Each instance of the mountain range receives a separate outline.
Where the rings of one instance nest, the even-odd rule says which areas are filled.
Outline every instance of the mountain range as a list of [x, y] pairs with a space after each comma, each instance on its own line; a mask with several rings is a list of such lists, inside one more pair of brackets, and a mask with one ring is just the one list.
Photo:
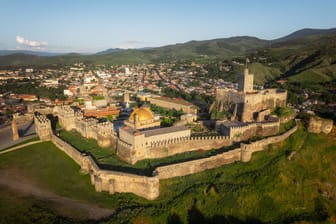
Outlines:
[[[9, 51], [0, 51], [0, 67], [21, 66], [44, 66], [70, 64], [80, 62], [98, 64], [127, 64], [150, 63], [172, 62], [183, 61], [195, 61], [205, 63], [214, 63], [221, 61], [248, 57], [252, 60], [251, 69], [257, 75], [256, 80], [260, 83], [275, 79], [283, 78], [293, 81], [303, 82], [307, 81], [312, 82], [329, 82], [336, 79], [336, 28], [330, 29], [303, 29], [292, 33], [286, 36], [273, 40], [265, 40], [254, 37], [246, 36], [241, 36], [200, 41], [194, 41], [154, 48], [134, 49], [108, 49], [104, 51], [89, 55], [85, 55], [74, 53], [60, 55], [46, 52], [18, 51], [11, 52]], [[224, 79], [233, 74], [223, 74]]]
[[[293, 40], [293, 39], [304, 38], [308, 36], [319, 36], [327, 34], [336, 34], [336, 27], [331, 29], [305, 29], [299, 30], [288, 35], [277, 39], [271, 40], [267, 40], [259, 39], [255, 37], [245, 36], [239, 36], [226, 38], [222, 38], [210, 40], [198, 41], [191, 41], [184, 43], [180, 43], [173, 45], [167, 45], [167, 46], [152, 48], [154, 47], [148, 47], [136, 49], [131, 49], [111, 48], [106, 50], [91, 54], [82, 54], [85, 55], [106, 55], [110, 54], [123, 52], [128, 51], [142, 51], [151, 50], [156, 53], [160, 51], [165, 51], [165, 54], [173, 53], [170, 51], [180, 49], [180, 51], [186, 51], [182, 48], [196, 48], [194, 49], [188, 49], [194, 51], [199, 54], [207, 53], [210, 55], [214, 54], [217, 55], [234, 55], [243, 51], [255, 48], [263, 47], [269, 44], [283, 42]], [[0, 50], [0, 56], [4, 56], [16, 54], [22, 54], [40, 56], [78, 56], [82, 55], [75, 52], [71, 53], [49, 52], [40, 51], [18, 50]], [[223, 50], [223, 52], [218, 52], [219, 50]]]

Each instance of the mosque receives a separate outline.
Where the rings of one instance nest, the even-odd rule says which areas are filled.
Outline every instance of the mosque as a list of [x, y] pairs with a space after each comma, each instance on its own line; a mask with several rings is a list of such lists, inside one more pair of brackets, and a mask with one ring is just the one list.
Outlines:
[[189, 139], [191, 135], [191, 130], [184, 126], [160, 127], [160, 120], [155, 118], [153, 112], [147, 107], [142, 107], [140, 108], [136, 108], [131, 114], [128, 120], [124, 122], [125, 126], [119, 129], [119, 136], [117, 148], [117, 153], [120, 158], [130, 163], [134, 163], [138, 160], [153, 157], [154, 152], [151, 151], [155, 148], [160, 145], [168, 145], [175, 142], [180, 141], [184, 139]]

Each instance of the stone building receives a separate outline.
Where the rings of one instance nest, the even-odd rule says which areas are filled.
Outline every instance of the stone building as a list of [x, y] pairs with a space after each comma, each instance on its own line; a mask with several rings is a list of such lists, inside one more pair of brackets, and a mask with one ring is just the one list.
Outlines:
[[232, 138], [235, 136], [246, 136], [246, 139], [256, 135], [263, 136], [273, 135], [278, 133], [280, 124], [277, 118], [270, 116], [272, 110], [277, 107], [286, 107], [287, 92], [286, 90], [278, 89], [274, 89], [254, 90], [253, 85], [253, 81], [254, 75], [249, 73], [247, 67], [246, 67], [243, 74], [240, 78], [238, 86], [238, 90], [228, 89], [216, 89], [216, 100], [211, 109], [215, 109], [220, 112], [225, 112], [228, 116], [225, 120], [216, 122], [216, 129], [223, 134]]
[[37, 112], [36, 111], [34, 115], [34, 119], [35, 129], [37, 134], [42, 141], [46, 141], [51, 139], [53, 132], [52, 134], [51, 124], [50, 120], [44, 115]]
[[150, 97], [146, 99], [150, 102], [150, 103], [163, 108], [170, 109], [181, 110], [185, 113], [193, 114], [197, 114], [198, 110], [198, 107], [189, 102], [182, 99], [173, 98], [163, 97]]
[[87, 138], [91, 138], [97, 140], [98, 145], [102, 147], [108, 147], [112, 146], [115, 147], [116, 141], [116, 134], [114, 131], [113, 124], [108, 121], [104, 122], [100, 122], [94, 118], [85, 118], [83, 112], [74, 110], [74, 109], [67, 105], [61, 105], [63, 106], [58, 106], [54, 108], [54, 115], [58, 117], [59, 124], [67, 131], [73, 130], [73, 129], [80, 133], [83, 137]]
[[132, 127], [134, 129], [143, 129], [148, 128], [159, 127], [160, 125], [160, 120], [156, 120], [154, 119], [154, 115], [150, 109], [151, 108], [146, 107], [142, 107], [140, 108], [136, 108], [131, 114], [129, 118], [129, 119], [124, 122], [126, 126]]
[[190, 129], [183, 126], [177, 126], [161, 128], [160, 125], [160, 121], [154, 120], [154, 114], [146, 107], [142, 107], [134, 110], [127, 121], [125, 121], [125, 126], [119, 129], [119, 137], [117, 147], [117, 153], [120, 158], [132, 164], [139, 160], [147, 158], [151, 158], [153, 154], [151, 151], [160, 142], [165, 143], [166, 147], [170, 144], [178, 141], [184, 139], [190, 138], [191, 133]]
[[231, 89], [216, 89], [216, 99], [214, 107], [220, 112], [226, 111], [231, 115], [230, 120], [235, 120], [243, 122], [263, 121], [275, 107], [286, 107], [287, 91], [280, 89], [275, 89], [253, 90], [253, 74], [249, 74], [248, 68], [244, 68], [244, 74], [240, 78], [238, 87], [238, 91]]

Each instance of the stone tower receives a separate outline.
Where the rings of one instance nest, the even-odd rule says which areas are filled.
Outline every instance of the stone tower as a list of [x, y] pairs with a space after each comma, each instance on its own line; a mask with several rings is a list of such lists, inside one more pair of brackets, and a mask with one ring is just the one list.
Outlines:
[[17, 127], [16, 121], [13, 119], [11, 124], [13, 136], [13, 141], [15, 141], [19, 139], [19, 135]]
[[238, 85], [238, 90], [244, 92], [242, 93], [253, 92], [253, 80], [254, 76], [253, 74], [249, 74], [247, 66], [246, 66], [244, 70], [244, 74], [241, 76]]
[[63, 105], [61, 106], [57, 106], [55, 110], [57, 113], [58, 118], [59, 120], [59, 124], [63, 127], [64, 127], [66, 131], [69, 131], [75, 128], [75, 117], [80, 115], [74, 113], [76, 112], [68, 105]]
[[112, 143], [114, 135], [113, 124], [110, 122], [105, 122], [101, 123], [98, 123], [97, 126], [97, 141], [99, 146], [104, 147], [108, 147], [112, 145]]
[[41, 140], [43, 141], [47, 141], [51, 139], [52, 135], [51, 123], [49, 119], [44, 115], [40, 114], [36, 112], [34, 116], [34, 120], [36, 132]]

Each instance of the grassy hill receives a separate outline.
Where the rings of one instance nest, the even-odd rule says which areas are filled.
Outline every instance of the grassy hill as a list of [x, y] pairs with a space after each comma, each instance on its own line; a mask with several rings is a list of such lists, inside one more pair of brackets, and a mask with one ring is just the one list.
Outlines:
[[[0, 170], [2, 179], [10, 177], [30, 186], [35, 186], [41, 191], [51, 192], [56, 197], [61, 196], [93, 206], [97, 205], [112, 210], [112, 215], [98, 222], [101, 223], [275, 223], [334, 223], [336, 219], [336, 177], [335, 173], [336, 163], [334, 159], [336, 155], [336, 130], [329, 135], [319, 134], [309, 134], [301, 127], [297, 132], [284, 142], [272, 146], [266, 150], [255, 154], [250, 162], [246, 163], [240, 162], [225, 166], [198, 174], [161, 181], [160, 186], [160, 198], [154, 201], [148, 201], [130, 194], [117, 194], [111, 195], [95, 192], [90, 183], [88, 175], [80, 174], [79, 166], [49, 142], [27, 147], [14, 152], [0, 155]], [[55, 203], [52, 198], [42, 198], [19, 192], [0, 184], [0, 219], [4, 223], [98, 223], [85, 219], [86, 212], [74, 212], [66, 213], [62, 207], [69, 204]]]

